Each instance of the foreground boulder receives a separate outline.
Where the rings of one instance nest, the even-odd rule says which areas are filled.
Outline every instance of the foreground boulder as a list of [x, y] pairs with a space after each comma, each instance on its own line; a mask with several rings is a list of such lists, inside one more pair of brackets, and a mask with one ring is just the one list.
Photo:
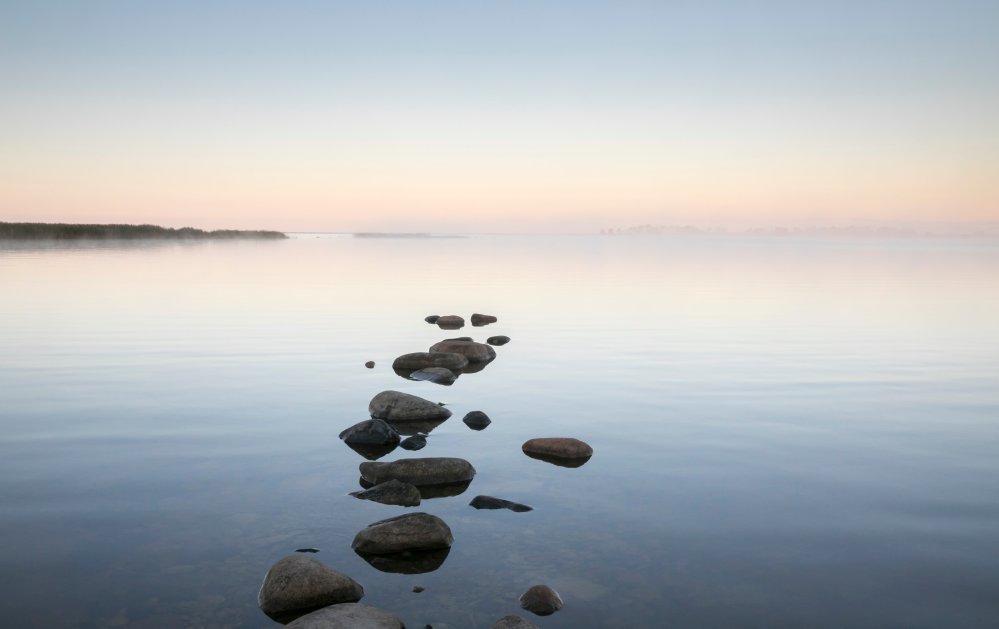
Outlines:
[[351, 445], [396, 445], [402, 439], [396, 430], [382, 419], [370, 419], [358, 423], [346, 429], [339, 434], [340, 439]]
[[510, 342], [510, 337], [503, 335], [498, 335], [487, 338], [486, 342], [490, 345], [497, 346], [501, 346], [506, 344]]
[[408, 377], [413, 380], [426, 381], [442, 385], [449, 386], [453, 384], [457, 378], [456, 374], [448, 369], [440, 367], [430, 367], [411, 372]]
[[478, 327], [487, 325], [493, 323], [497, 322], [497, 317], [490, 315], [475, 313], [471, 315], [470, 321], [472, 325]]
[[403, 459], [390, 462], [362, 462], [359, 467], [362, 479], [375, 485], [394, 479], [418, 486], [425, 485], [436, 485], [468, 482], [475, 476], [475, 469], [468, 461], [459, 458], [441, 457]]
[[515, 512], [527, 512], [534, 509], [530, 506], [490, 496], [478, 495], [468, 504], [477, 509], [486, 509], [490, 510], [501, 509], [508, 509]]
[[325, 607], [303, 616], [286, 626], [295, 629], [405, 629], [403, 622], [390, 613], [380, 609], [357, 603], [345, 603]]
[[351, 492], [350, 495], [360, 499], [368, 500], [384, 504], [410, 507], [419, 505], [421, 501], [421, 496], [419, 491], [414, 485], [393, 479], [374, 486], [366, 490]]
[[314, 558], [302, 555], [291, 555], [280, 560], [271, 567], [266, 576], [258, 596], [258, 604], [261, 610], [274, 619], [297, 615], [313, 609], [339, 603], [356, 602], [365, 595], [362, 586], [349, 577], [330, 568]]
[[450, 529], [444, 521], [435, 516], [422, 512], [399, 516], [374, 523], [357, 533], [350, 547], [358, 553], [371, 554], [390, 554], [408, 551], [449, 548], [453, 542], [453, 537]]
[[451, 411], [437, 404], [414, 395], [389, 390], [379, 393], [370, 401], [368, 409], [372, 418], [384, 419], [392, 422], [409, 421], [443, 421], [451, 416]]
[[509, 615], [502, 618], [493, 625], [492, 625], [491, 629], [539, 629], [538, 626], [526, 620], [519, 616], [513, 615]]
[[464, 326], [465, 322], [463, 318], [457, 315], [445, 315], [440, 317], [434, 322], [442, 329], [459, 329]]
[[416, 352], [402, 355], [396, 358], [391, 366], [397, 371], [409, 371], [435, 367], [444, 368], [453, 371], [459, 371], [468, 365], [468, 360], [463, 354], [457, 353], [438, 352], [434, 353], [426, 352]]
[[462, 421], [470, 428], [474, 430], [481, 431], [491, 424], [490, 418], [483, 411], [471, 411], [465, 415]]
[[496, 358], [496, 351], [489, 345], [473, 341], [459, 340], [444, 340], [430, 347], [429, 353], [455, 353], [464, 355], [470, 363], [487, 363]]
[[549, 615], [557, 611], [563, 607], [563, 601], [557, 592], [546, 585], [535, 585], [526, 591], [520, 598], [520, 604], [522, 608], [542, 616]]
[[531, 457], [567, 467], [578, 467], [587, 462], [593, 453], [592, 448], [584, 442], [573, 438], [536, 438], [527, 441], [522, 446], [522, 451]]

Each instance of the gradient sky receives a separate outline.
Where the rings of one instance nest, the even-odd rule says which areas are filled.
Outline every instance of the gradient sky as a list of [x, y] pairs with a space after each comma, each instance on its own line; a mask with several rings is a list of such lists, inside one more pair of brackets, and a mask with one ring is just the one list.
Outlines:
[[999, 221], [999, 1], [939, 0], [642, 2], [444, 1], [189, 2], [0, 0], [0, 221], [120, 222], [286, 230], [583, 231], [645, 223], [749, 225], [851, 224], [860, 221]]

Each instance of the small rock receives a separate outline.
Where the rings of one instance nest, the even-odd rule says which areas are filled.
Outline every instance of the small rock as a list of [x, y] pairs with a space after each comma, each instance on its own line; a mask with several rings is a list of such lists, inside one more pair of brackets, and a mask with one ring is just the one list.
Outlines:
[[489, 496], [478, 495], [468, 504], [477, 509], [487, 509], [492, 510], [505, 508], [515, 512], [527, 512], [533, 510], [532, 507], [522, 504]]
[[424, 318], [424, 321], [430, 324], [436, 324], [440, 317], [439, 315], [431, 315]]
[[389, 390], [379, 393], [370, 401], [368, 410], [372, 417], [388, 420], [393, 422], [406, 421], [445, 420], [451, 416], [451, 411], [442, 407], [437, 404], [414, 395]]
[[459, 329], [464, 326], [465, 322], [461, 316], [454, 315], [439, 316], [435, 323], [442, 329]]
[[420, 492], [414, 485], [393, 479], [377, 485], [363, 491], [357, 491], [349, 493], [354, 497], [389, 505], [396, 505], [408, 507], [420, 505], [421, 499]]
[[258, 596], [258, 604], [261, 610], [273, 617], [294, 613], [340, 603], [354, 602], [360, 600], [364, 594], [363, 588], [356, 581], [330, 568], [314, 558], [301, 555], [291, 555], [276, 562], [267, 573]]
[[546, 585], [535, 585], [528, 589], [519, 599], [521, 607], [538, 615], [544, 616], [549, 615], [557, 611], [563, 607], [563, 601], [557, 592]]
[[290, 629], [405, 629], [402, 621], [387, 611], [357, 603], [346, 603], [325, 607], [301, 617], [286, 626]]
[[382, 419], [370, 419], [358, 423], [346, 429], [339, 434], [339, 438], [351, 445], [397, 445], [400, 440], [400, 435], [396, 430]]
[[407, 450], [413, 451], [421, 449], [427, 445], [426, 435], [418, 434], [405, 439], [400, 443], [400, 447]]
[[358, 553], [375, 554], [388, 554], [414, 550], [426, 550], [450, 547], [453, 542], [453, 537], [450, 529], [444, 521], [435, 516], [422, 512], [399, 516], [376, 522], [371, 524], [356, 535], [350, 547]]
[[392, 366], [395, 371], [410, 371], [434, 367], [444, 368], [453, 371], [459, 371], [468, 365], [468, 360], [463, 354], [457, 353], [437, 352], [433, 353], [427, 352], [417, 352], [401, 355], [394, 360]]
[[497, 321], [497, 317], [490, 315], [475, 313], [471, 315], [471, 324], [474, 326], [479, 327], [494, 323]]
[[311, 547], [307, 547], [309, 548], [300, 548], [295, 550], [295, 552], [304, 553], [316, 553], [320, 552], [320, 549]]
[[368, 482], [375, 485], [393, 479], [410, 483], [417, 486], [468, 482], [475, 476], [475, 469], [468, 461], [459, 458], [437, 457], [429, 458], [420, 458], [402, 459], [390, 462], [364, 462], [359, 465], [361, 477]]
[[409, 374], [410, 379], [422, 381], [428, 381], [437, 384], [448, 386], [453, 384], [457, 378], [456, 374], [448, 369], [440, 367], [431, 367], [414, 371]]
[[488, 338], [486, 342], [491, 345], [496, 346], [501, 346], [506, 344], [510, 342], [510, 337], [503, 335], [496, 335]]
[[486, 428], [491, 422], [490, 418], [482, 411], [471, 411], [465, 415], [462, 421], [470, 428], [474, 430], [480, 431]]
[[413, 587], [412, 591], [415, 593], [422, 593], [426, 589], [421, 586], [417, 586], [419, 585]]
[[530, 457], [568, 467], [578, 467], [590, 459], [593, 453], [592, 448], [586, 443], [574, 438], [536, 438], [527, 441], [522, 446], [522, 451]]
[[491, 629], [539, 629], [538, 626], [516, 615], [509, 615], [502, 618], [493, 625], [492, 625]]
[[478, 343], [473, 341], [455, 340], [446, 340], [437, 343], [429, 348], [429, 353], [436, 353], [444, 352], [449, 353], [456, 353], [464, 355], [470, 363], [487, 363], [496, 358], [496, 352], [492, 347], [486, 344]]
[[373, 361], [368, 361], [365, 363], [365, 367], [366, 367], [369, 369], [373, 369], [375, 366], [375, 362]]

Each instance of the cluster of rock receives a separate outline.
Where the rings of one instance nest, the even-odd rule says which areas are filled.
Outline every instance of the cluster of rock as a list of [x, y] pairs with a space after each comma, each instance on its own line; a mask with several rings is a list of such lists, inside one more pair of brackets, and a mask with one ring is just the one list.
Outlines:
[[[359, 464], [361, 490], [349, 494], [357, 498], [399, 507], [417, 507], [426, 499], [462, 494], [477, 473], [470, 461], [453, 457], [404, 458], [389, 462], [376, 461], [398, 447], [414, 452], [426, 446], [430, 432], [453, 415], [444, 405], [407, 393], [387, 389], [375, 395], [368, 404], [369, 418], [344, 429], [339, 435], [346, 445], [368, 460]], [[292, 627], [319, 628], [354, 627], [380, 629], [405, 627], [401, 621], [389, 612], [359, 603], [365, 592], [359, 583], [314, 559], [300, 554], [282, 558], [268, 571], [258, 597], [259, 607], [269, 616]], [[451, 529], [440, 517], [417, 511], [373, 522], [355, 535], [350, 547], [374, 568], [390, 573], [419, 574], [438, 569], [446, 559], [454, 539]], [[480, 371], [497, 357], [493, 347], [507, 344], [510, 337], [493, 335], [485, 345], [467, 337], [444, 339], [425, 351], [401, 355], [392, 362], [393, 371], [406, 378], [451, 386], [461, 374]], [[590, 446], [573, 438], [536, 438], [522, 444], [525, 455], [567, 467], [579, 467], [593, 455]], [[520, 598], [520, 607], [539, 615], [548, 615], [563, 607], [559, 594], [546, 585], [531, 586]], [[507, 509], [517, 513], [532, 511], [532, 506], [480, 494], [469, 503], [476, 509]], [[443, 329], [460, 329], [465, 319], [456, 315], [432, 315], [424, 320]], [[470, 411], [462, 420], [470, 429], [481, 431], [492, 423], [483, 411]], [[494, 629], [536, 627], [519, 616], [506, 616], [495, 623]], [[472, 326], [483, 326], [498, 321], [493, 315], [472, 314]], [[298, 552], [316, 553], [316, 548], [302, 548]], [[365, 366], [375, 368], [371, 360]]]

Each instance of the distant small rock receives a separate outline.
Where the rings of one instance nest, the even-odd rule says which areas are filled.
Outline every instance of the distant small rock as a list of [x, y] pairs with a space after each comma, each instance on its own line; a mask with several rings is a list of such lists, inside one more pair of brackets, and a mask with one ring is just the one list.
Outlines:
[[474, 430], [481, 431], [491, 424], [490, 418], [483, 411], [471, 411], [465, 415], [462, 421], [470, 428]]
[[438, 517], [425, 513], [413, 513], [382, 520], [371, 524], [356, 535], [350, 547], [358, 553], [377, 554], [388, 554], [414, 550], [426, 550], [450, 547], [453, 542], [453, 536], [450, 529], [445, 522]]
[[290, 629], [404, 629], [404, 625], [400, 619], [388, 612], [377, 608], [357, 603], [346, 603], [329, 606], [315, 611], [301, 617], [286, 626]]
[[471, 324], [474, 326], [479, 327], [494, 323], [497, 321], [497, 317], [490, 315], [475, 313], [471, 315]]
[[522, 446], [522, 451], [530, 457], [566, 467], [578, 467], [587, 462], [593, 453], [592, 448], [586, 443], [574, 438], [536, 438], [527, 441]]
[[448, 369], [441, 367], [430, 367], [418, 370], [410, 373], [409, 378], [413, 380], [426, 381], [446, 386], [452, 385], [457, 378], [456, 374]]
[[373, 369], [375, 366], [375, 362], [373, 361], [368, 361], [365, 363], [365, 367], [369, 369]]
[[435, 323], [442, 329], [452, 330], [453, 329], [459, 329], [464, 327], [465, 322], [463, 318], [457, 315], [447, 315], [438, 317]]
[[492, 625], [491, 629], [539, 629], [538, 626], [516, 615], [509, 615], [502, 618], [493, 625]]
[[498, 335], [487, 338], [487, 344], [495, 346], [502, 346], [510, 342], [510, 337], [503, 335]]
[[421, 586], [417, 586], [419, 585], [413, 587], [412, 591], [415, 593], [422, 593], [426, 589]]
[[528, 589], [520, 598], [520, 602], [521, 608], [532, 612], [538, 615], [544, 616], [552, 614], [563, 607], [563, 602], [558, 593], [547, 585], [535, 585]]
[[424, 321], [430, 324], [436, 324], [440, 317], [439, 315], [431, 315], [424, 318]]
[[283, 558], [274, 564], [267, 573], [258, 596], [258, 604], [261, 610], [272, 617], [280, 617], [339, 603], [356, 602], [365, 595], [362, 586], [349, 577], [330, 568], [314, 558], [302, 555], [292, 555]]
[[350, 495], [360, 499], [368, 500], [388, 505], [395, 505], [408, 507], [419, 506], [421, 499], [420, 492], [414, 485], [393, 479], [374, 486], [366, 490], [351, 492]]
[[339, 435], [340, 439], [351, 445], [397, 445], [401, 439], [399, 434], [395, 429], [382, 419], [370, 419], [358, 423], [342, 431]]
[[304, 553], [316, 553], [320, 552], [320, 549], [311, 547], [306, 547], [308, 548], [299, 548], [295, 550], [295, 552]]
[[517, 503], [502, 499], [489, 496], [480, 495], [473, 498], [469, 505], [477, 509], [486, 509], [490, 510], [503, 509], [508, 509], [515, 512], [527, 512], [533, 510], [532, 507], [523, 504]]
[[418, 434], [402, 440], [400, 444], [400, 447], [407, 450], [414, 451], [421, 449], [427, 445], [426, 435]]

